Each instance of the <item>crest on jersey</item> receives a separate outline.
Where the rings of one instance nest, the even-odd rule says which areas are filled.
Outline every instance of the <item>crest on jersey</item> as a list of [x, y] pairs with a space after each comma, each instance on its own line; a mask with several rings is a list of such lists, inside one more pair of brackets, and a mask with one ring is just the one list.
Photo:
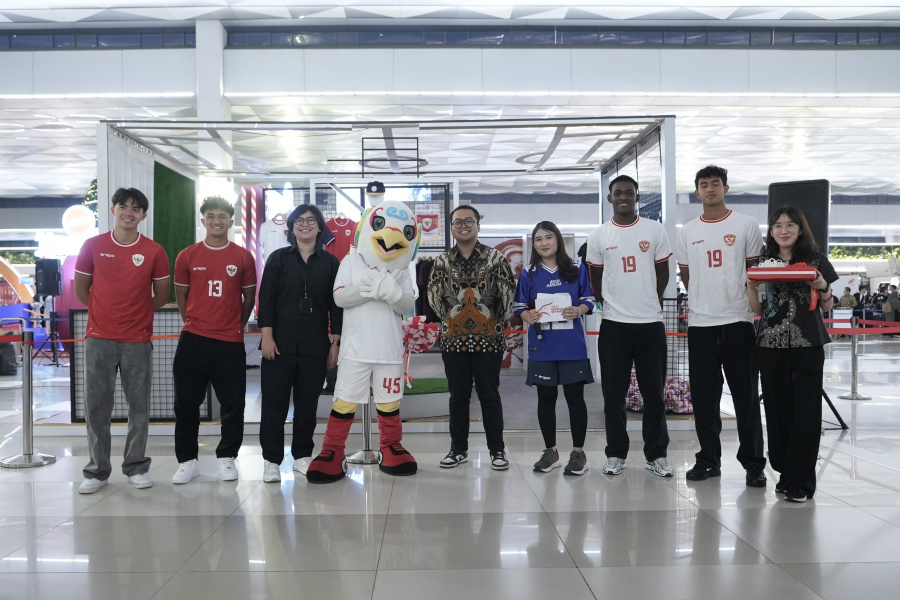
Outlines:
[[226, 267], [226, 271], [229, 276], [232, 277], [237, 273], [237, 267], [234, 265], [227, 265]]
[[724, 240], [727, 246], [733, 246], [736, 240], [736, 236], [733, 234], [727, 234], [724, 236]]
[[144, 261], [144, 256], [141, 254], [133, 254], [132, 257], [133, 262], [135, 266], [141, 266]]
[[644, 240], [639, 242], [639, 247], [642, 252], [648, 252], [650, 245], [649, 241]]

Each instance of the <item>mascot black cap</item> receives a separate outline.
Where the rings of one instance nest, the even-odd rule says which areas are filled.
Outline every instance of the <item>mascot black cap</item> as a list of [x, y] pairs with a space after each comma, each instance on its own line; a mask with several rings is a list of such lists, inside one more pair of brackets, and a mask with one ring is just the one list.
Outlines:
[[366, 189], [366, 194], [373, 195], [383, 195], [385, 192], [385, 187], [383, 183], [379, 181], [372, 181], [367, 184]]

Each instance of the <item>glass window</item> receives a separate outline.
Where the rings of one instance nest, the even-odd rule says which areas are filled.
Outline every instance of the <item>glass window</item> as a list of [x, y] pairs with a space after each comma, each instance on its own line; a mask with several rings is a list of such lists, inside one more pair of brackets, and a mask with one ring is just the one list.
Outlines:
[[244, 31], [237, 31], [233, 32], [228, 32], [228, 46], [244, 46], [248, 45], [248, 33]]
[[707, 35], [705, 31], [687, 31], [686, 34], [686, 45], [693, 46], [699, 45], [701, 46], [706, 45], [707, 41]]
[[163, 31], [163, 46], [168, 47], [184, 47], [184, 33], [179, 31]]
[[531, 30], [514, 30], [511, 32], [512, 38], [512, 43], [518, 45], [532, 45], [534, 42], [534, 32]]
[[446, 40], [447, 44], [457, 45], [466, 44], [467, 42], [467, 32], [464, 30], [448, 30], [446, 33]]
[[900, 32], [882, 32], [880, 41], [881, 45], [888, 45], [893, 46], [900, 45]]
[[9, 48], [10, 43], [8, 35], [0, 34], [0, 48]]
[[781, 31], [775, 30], [773, 36], [773, 45], [780, 46], [793, 45], [793, 31]]
[[597, 31], [581, 31], [563, 30], [561, 33], [561, 43], [565, 44], [585, 46], [597, 46], [599, 39], [599, 35]]
[[157, 48], [162, 47], [162, 32], [145, 32], [141, 34], [141, 43], [142, 47], [153, 48]]
[[337, 31], [336, 34], [336, 44], [339, 46], [353, 46], [357, 45], [357, 31]]
[[419, 30], [386, 30], [381, 32], [381, 45], [421, 45], [423, 42], [423, 31]]
[[537, 29], [533, 31], [533, 44], [538, 45], [554, 45], [556, 42], [556, 31], [552, 29], [545, 29], [537, 30]]
[[598, 38], [598, 43], [601, 45], [618, 45], [620, 41], [620, 35], [619, 31], [615, 31], [607, 30], [606, 31], [600, 30]]
[[83, 48], [97, 48], [97, 35], [94, 33], [76, 33], [76, 47]]
[[879, 32], [875, 31], [859, 31], [859, 45], [879, 45]]
[[483, 45], [496, 45], [507, 44], [511, 42], [511, 32], [507, 31], [491, 30], [468, 30], [467, 42], [470, 44]]
[[750, 42], [750, 36], [749, 31], [714, 31], [708, 32], [708, 45], [713, 46], [747, 46]]
[[661, 31], [637, 31], [623, 30], [621, 33], [621, 45], [663, 45], [663, 35]]
[[184, 47], [196, 47], [196, 34], [190, 31], [184, 32]]
[[291, 32], [287, 31], [273, 31], [270, 35], [270, 45], [275, 46], [291, 46], [293, 36]]
[[381, 38], [379, 31], [358, 31], [358, 45], [379, 45]]
[[53, 48], [53, 38], [52, 34], [12, 34], [10, 37], [10, 48], [34, 49], [41, 48]]
[[446, 44], [446, 32], [443, 30], [425, 30], [424, 33], [424, 42], [426, 45], [439, 44]]
[[270, 36], [269, 32], [250, 31], [248, 35], [248, 46], [268, 46], [270, 42]]
[[[335, 45], [336, 37], [335, 32], [331, 31], [304, 31], [293, 34], [293, 44], [296, 46], [331, 46]], [[273, 32], [270, 44], [275, 45], [275, 38], [278, 34]]]
[[75, 38], [74, 34], [53, 33], [53, 46], [56, 48], [71, 48], [75, 47]]
[[665, 45], [681, 46], [685, 44], [685, 32], [681, 31], [666, 31], [664, 35], [664, 41]]
[[857, 45], [857, 31], [841, 31], [837, 33], [837, 44], [840, 45], [853, 46]]
[[98, 47], [103, 48], [123, 48], [140, 47], [140, 33], [98, 33]]
[[830, 46], [835, 45], [836, 39], [836, 32], [832, 31], [796, 31], [794, 37], [794, 45], [801, 45]]
[[756, 30], [750, 32], [750, 44], [754, 46], [772, 46], [772, 30]]

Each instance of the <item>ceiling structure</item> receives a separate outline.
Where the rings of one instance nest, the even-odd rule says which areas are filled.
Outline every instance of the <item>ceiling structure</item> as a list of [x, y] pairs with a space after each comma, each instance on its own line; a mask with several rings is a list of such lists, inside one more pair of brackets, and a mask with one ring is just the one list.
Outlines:
[[[835, 193], [900, 195], [900, 116], [896, 97], [882, 97], [699, 95], [565, 95], [545, 97], [519, 95], [323, 97], [312, 96], [229, 98], [233, 121], [414, 122], [473, 119], [649, 117], [668, 114], [676, 117], [676, 178], [678, 192], [690, 192], [696, 167], [713, 162], [731, 167], [731, 191], [764, 194], [770, 181], [828, 178]], [[482, 3], [466, 0], [418, 0], [388, 3], [383, 0], [310, 1], [300, 3], [274, 0], [4, 0], [0, 5], [0, 29], [174, 25], [202, 19], [220, 19], [227, 24], [297, 23], [301, 17], [307, 25], [409, 24], [469, 25], [486, 23], [631, 26], [693, 23], [704, 26], [777, 25], [896, 26], [900, 21], [900, 10], [894, 1], [868, 0], [860, 7], [823, 0], [775, 6], [771, 1], [697, 2], [687, 9], [682, 1], [658, 0], [633, 4], [595, 0], [571, 1], [560, 4], [522, 0], [495, 0]], [[96, 172], [96, 124], [103, 119], [121, 122], [152, 119], [185, 120], [196, 119], [196, 98], [17, 98], [0, 96], [0, 197], [75, 196], [83, 194]], [[350, 160], [359, 151], [358, 142], [328, 148], [297, 132], [278, 136], [235, 135], [232, 151], [251, 160], [301, 171], [310, 167], [311, 148], [321, 148], [327, 168], [328, 159]], [[499, 154], [510, 160], [545, 151], [547, 139], [517, 140], [513, 147], [500, 137], [472, 133], [470, 138], [422, 143], [419, 154], [433, 169], [440, 165], [486, 164]], [[478, 186], [544, 191], [579, 191], [595, 185], [581, 171], [556, 173], [553, 182], [537, 173], [477, 180]], [[610, 142], [592, 160], [604, 160], [616, 146]]]

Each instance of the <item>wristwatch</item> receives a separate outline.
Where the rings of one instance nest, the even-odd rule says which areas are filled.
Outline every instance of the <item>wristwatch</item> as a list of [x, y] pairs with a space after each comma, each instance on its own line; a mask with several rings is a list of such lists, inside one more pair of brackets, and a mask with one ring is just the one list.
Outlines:
[[334, 345], [338, 347], [340, 347], [341, 343], [340, 339], [338, 339], [334, 341], [333, 344]]

